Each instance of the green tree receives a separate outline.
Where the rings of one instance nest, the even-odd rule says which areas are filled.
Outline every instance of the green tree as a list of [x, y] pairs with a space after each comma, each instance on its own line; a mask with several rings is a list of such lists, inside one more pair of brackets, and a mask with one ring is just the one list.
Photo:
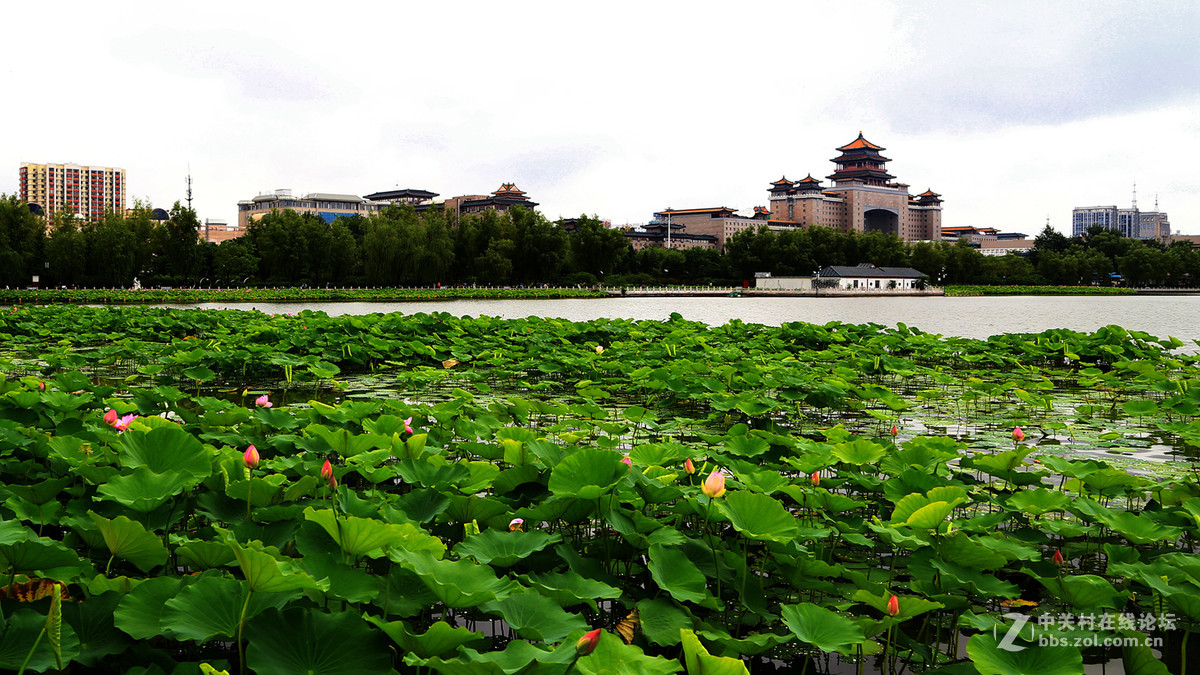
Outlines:
[[30, 211], [27, 205], [19, 200], [16, 196], [0, 195], [0, 282], [6, 286], [21, 287], [30, 284], [33, 275], [42, 276], [44, 269], [39, 269], [45, 238], [45, 227], [41, 218]]

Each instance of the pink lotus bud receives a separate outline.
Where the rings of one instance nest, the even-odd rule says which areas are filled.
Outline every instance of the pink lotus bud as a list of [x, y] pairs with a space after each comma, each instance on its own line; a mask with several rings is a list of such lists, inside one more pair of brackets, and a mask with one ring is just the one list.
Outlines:
[[243, 456], [243, 462], [246, 467], [250, 469], [255, 469], [258, 465], [260, 461], [260, 456], [254, 445], [250, 445], [246, 450]]
[[103, 419], [106, 424], [113, 426], [117, 421], [119, 416], [115, 409], [109, 409], [105, 414]]
[[811, 482], [814, 487], [819, 486], [820, 482], [820, 471], [814, 471], [811, 476]]
[[413, 419], [411, 416], [403, 421], [405, 429], [405, 432], [410, 434], [414, 433], [412, 428], [410, 425]]
[[599, 354], [603, 353], [604, 349], [604, 347], [600, 345], [595, 346], [595, 351], [598, 355]]
[[320, 472], [320, 476], [324, 479], [328, 480], [333, 478], [333, 472], [331, 464], [327, 458], [321, 468]]
[[45, 382], [43, 381], [39, 381], [39, 391], [45, 391], [46, 387]]
[[577, 656], [585, 656], [593, 652], [598, 644], [602, 631], [598, 628], [584, 634], [578, 641], [576, 645]]
[[694, 474], [696, 470], [691, 458], [687, 458], [685, 462], [685, 470], [688, 475]]
[[898, 597], [896, 595], [892, 595], [887, 604], [887, 613], [891, 616], [897, 616], [900, 612]]
[[894, 425], [893, 425], [890, 430], [891, 435], [894, 437], [898, 436], [899, 430], [898, 426]]
[[523, 525], [524, 521], [520, 518], [515, 518], [510, 521], [509, 526], [510, 532], [523, 531]]
[[726, 492], [725, 485], [725, 476], [719, 470], [712, 472], [704, 482], [702, 486], [703, 493], [711, 498], [719, 498]]
[[1012, 437], [1015, 442], [1019, 443], [1025, 439], [1025, 435], [1019, 426], [1018, 426], [1013, 429], [1012, 433]]
[[1052, 559], [1053, 563], [1060, 566], [1064, 564], [1065, 560], [1060, 550], [1056, 549], [1053, 555]]
[[632, 462], [631, 458], [627, 457], [625, 457], [620, 460], [620, 463], [624, 464], [628, 467], [632, 468]]
[[255, 406], [266, 408], [270, 408], [274, 405], [270, 402], [268, 394], [264, 394], [255, 399]]

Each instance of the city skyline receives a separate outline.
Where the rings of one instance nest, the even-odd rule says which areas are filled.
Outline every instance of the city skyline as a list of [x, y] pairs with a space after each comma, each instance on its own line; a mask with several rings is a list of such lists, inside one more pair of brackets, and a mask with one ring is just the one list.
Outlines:
[[[945, 196], [943, 223], [1037, 233], [1046, 222], [1068, 235], [1074, 206], [1129, 205], [1136, 182], [1139, 206], [1170, 212], [1173, 230], [1200, 232], [1200, 193], [1187, 157], [1200, 148], [1200, 71], [1188, 41], [1200, 25], [1200, 10], [1180, 3], [1008, 3], [996, 8], [948, 2], [873, 2], [818, 8], [697, 3], [582, 7], [537, 2], [508, 6], [468, 2], [454, 8], [318, 4], [253, 5], [216, 2], [200, 7], [65, 2], [52, 8], [27, 4], [14, 8], [13, 24], [26, 27], [4, 44], [4, 71], [20, 90], [37, 92], [38, 104], [7, 109], [6, 171], [0, 173], [0, 193], [18, 194], [17, 168], [22, 161], [95, 164], [126, 169], [128, 204], [139, 198], [164, 208], [185, 200], [189, 166], [198, 217], [236, 222], [238, 201], [280, 188], [361, 195], [399, 188], [425, 189], [447, 196], [489, 192], [502, 182], [520, 185], [549, 219], [595, 214], [616, 224], [646, 222], [664, 208], [763, 207], [771, 180], [826, 175], [835, 148], [862, 134], [888, 149], [891, 172], [912, 182], [914, 195], [930, 188]], [[321, 39], [303, 39], [315, 16], [321, 16]], [[40, 73], [58, 73], [49, 98]], [[38, 74], [25, 70], [37, 54]]]

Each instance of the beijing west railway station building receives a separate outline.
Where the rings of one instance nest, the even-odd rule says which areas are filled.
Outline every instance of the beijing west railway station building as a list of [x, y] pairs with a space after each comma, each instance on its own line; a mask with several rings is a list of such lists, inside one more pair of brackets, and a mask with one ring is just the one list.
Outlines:
[[769, 220], [774, 224], [792, 223], [803, 226], [819, 225], [845, 232], [879, 232], [896, 235], [905, 241], [935, 241], [941, 239], [941, 196], [931, 190], [914, 196], [909, 194], [909, 185], [893, 181], [895, 177], [887, 172], [886, 163], [891, 160], [881, 154], [885, 149], [866, 140], [860, 132], [855, 140], [836, 149], [842, 154], [831, 160], [838, 167], [827, 177], [833, 184], [825, 188], [810, 174], [800, 181], [792, 181], [784, 177], [772, 183], [769, 192]]

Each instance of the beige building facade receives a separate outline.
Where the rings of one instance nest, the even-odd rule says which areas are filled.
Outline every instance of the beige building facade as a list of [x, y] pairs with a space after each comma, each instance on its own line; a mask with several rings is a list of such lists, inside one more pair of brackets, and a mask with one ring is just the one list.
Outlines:
[[126, 194], [125, 170], [119, 168], [70, 164], [51, 164], [21, 163], [19, 170], [19, 194], [21, 201], [39, 207], [48, 220], [61, 211], [69, 209], [79, 218], [90, 221], [99, 221], [106, 212], [124, 213]]
[[941, 196], [931, 190], [911, 196], [908, 184], [896, 182], [886, 169], [886, 163], [892, 161], [881, 154], [885, 149], [866, 140], [860, 133], [857, 139], [836, 149], [842, 154], [832, 159], [837, 168], [827, 178], [833, 183], [828, 188], [810, 174], [804, 180], [792, 181], [784, 177], [772, 183], [768, 191], [771, 220], [790, 222], [804, 227], [818, 225], [844, 232], [879, 232], [895, 235], [906, 241], [933, 241], [941, 238]]

